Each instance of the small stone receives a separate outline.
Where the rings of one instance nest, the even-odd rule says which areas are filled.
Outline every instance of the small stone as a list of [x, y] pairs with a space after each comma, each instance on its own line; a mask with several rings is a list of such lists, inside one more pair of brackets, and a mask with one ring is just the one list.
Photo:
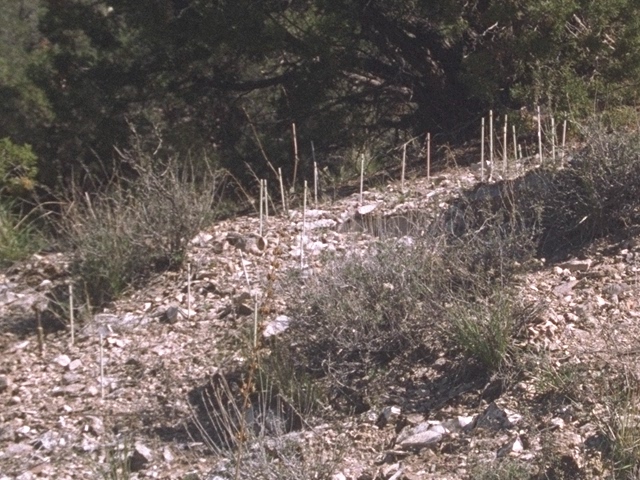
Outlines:
[[8, 377], [3, 375], [0, 375], [0, 393], [2, 393], [9, 390], [9, 385], [10, 383]]
[[273, 320], [266, 324], [263, 331], [263, 336], [266, 338], [279, 334], [287, 330], [291, 321], [289, 317], [284, 315], [279, 315]]
[[179, 307], [175, 306], [170, 306], [161, 314], [159, 320], [163, 323], [176, 324], [182, 317], [181, 312]]
[[163, 450], [163, 458], [167, 464], [173, 462], [174, 458], [175, 458], [169, 446], [165, 446]]
[[92, 385], [88, 387], [87, 387], [86, 391], [88, 395], [92, 396], [96, 396], [100, 393], [97, 387], [93, 385]]
[[78, 359], [75, 359], [68, 364], [68, 368], [71, 372], [72, 371], [76, 370], [82, 366], [82, 361]]
[[134, 450], [130, 458], [130, 470], [133, 472], [137, 472], [146, 468], [153, 458], [151, 450], [142, 443], [137, 441], [134, 445]]
[[559, 264], [557, 267], [568, 270], [572, 273], [580, 271], [588, 271], [592, 263], [592, 260], [588, 259], [586, 260], [572, 260]]
[[104, 425], [103, 421], [99, 417], [93, 416], [88, 416], [87, 419], [89, 422], [87, 428], [90, 432], [97, 436], [103, 435], [104, 431]]
[[397, 406], [388, 406], [383, 409], [381, 413], [378, 417], [376, 421], [376, 425], [380, 428], [384, 427], [388, 424], [397, 420], [401, 413], [401, 408]]
[[67, 367], [71, 362], [71, 360], [67, 355], [63, 354], [55, 358], [53, 361], [64, 368], [65, 367]]
[[70, 373], [65, 373], [62, 377], [62, 382], [64, 385], [68, 385], [81, 382], [81, 378], [82, 378], [80, 374], [68, 372]]

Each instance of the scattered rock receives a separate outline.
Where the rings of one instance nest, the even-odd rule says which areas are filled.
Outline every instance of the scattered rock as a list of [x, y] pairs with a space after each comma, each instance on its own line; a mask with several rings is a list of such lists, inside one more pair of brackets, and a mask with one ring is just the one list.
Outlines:
[[9, 386], [10, 384], [8, 376], [0, 375], [0, 393], [4, 393], [4, 392], [9, 390]]
[[71, 360], [67, 355], [63, 354], [55, 358], [53, 361], [64, 368], [68, 366], [71, 362]]
[[286, 331], [289, 327], [291, 319], [285, 315], [279, 315], [274, 319], [266, 324], [263, 331], [263, 337], [268, 338], [277, 335]]
[[130, 468], [131, 472], [137, 472], [142, 470], [146, 468], [153, 459], [152, 451], [141, 442], [135, 442], [133, 451], [130, 457]]

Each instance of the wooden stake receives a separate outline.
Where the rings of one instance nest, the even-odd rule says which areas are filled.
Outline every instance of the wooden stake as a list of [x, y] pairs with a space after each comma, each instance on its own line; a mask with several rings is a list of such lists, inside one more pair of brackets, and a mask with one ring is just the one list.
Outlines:
[[190, 320], [191, 308], [191, 264], [189, 261], [187, 264], [187, 320]]
[[263, 179], [264, 187], [264, 193], [265, 213], [265, 222], [267, 222], [268, 224], [269, 218], [269, 194], [267, 184], [267, 179]]
[[257, 296], [257, 294], [254, 303], [254, 315], [253, 336], [253, 346], [255, 350], [257, 347], [258, 339], [257, 341], [258, 335], [258, 318], [259, 304]]
[[262, 179], [259, 179], [259, 234], [262, 238], [263, 234], [263, 216], [264, 196], [264, 187]]
[[103, 334], [100, 330], [99, 339], [99, 361], [100, 377], [101, 399], [104, 400], [104, 367], [103, 344]]
[[364, 154], [361, 154], [360, 173], [360, 199], [359, 199], [361, 206], [363, 203], [363, 188], [364, 168], [364, 158], [365, 160]]
[[508, 117], [509, 116], [505, 115], [503, 129], [503, 175], [506, 179], [507, 171], [507, 144], [508, 122]]
[[481, 122], [481, 181], [484, 181], [485, 173], [485, 119], [486, 118], [482, 117]]
[[516, 161], [517, 163], [518, 157], [518, 149], [516, 131], [515, 125], [512, 125], [513, 148], [514, 150], [514, 161]]
[[304, 267], [304, 240], [306, 233], [306, 218], [307, 196], [307, 182], [305, 179], [304, 184], [303, 211], [303, 215], [302, 228], [300, 239], [300, 268], [303, 269]]
[[538, 134], [538, 147], [540, 160], [540, 164], [544, 163], [543, 162], [542, 138], [541, 114], [541, 111], [539, 106], [537, 106], [537, 115], [538, 131], [537, 136]]
[[280, 186], [281, 196], [282, 208], [283, 214], [285, 214], [288, 218], [288, 212], [285, 200], [285, 192], [284, 188], [283, 181], [282, 171], [280, 167], [278, 169], [278, 177]]
[[555, 120], [553, 116], [551, 118], [551, 128], [552, 136], [551, 134], [552, 140], [552, 161], [556, 162], [555, 161], [556, 157], [556, 135]]
[[39, 351], [40, 355], [43, 356], [44, 352], [44, 337], [42, 324], [41, 319], [41, 313], [40, 309], [36, 309], [37, 329], [37, 336]]
[[429, 131], [427, 134], [427, 182], [430, 182], [431, 172], [430, 173], [431, 163], [431, 136]]
[[567, 120], [565, 119], [563, 123], [562, 145], [562, 159], [564, 162], [565, 154], [566, 141], [567, 125]]
[[314, 204], [317, 208], [318, 202], [318, 179], [319, 181], [318, 169], [315, 152], [314, 142], [312, 140], [311, 142], [312, 157], [314, 168]]
[[489, 115], [489, 144], [490, 154], [489, 152], [490, 170], [489, 179], [491, 180], [493, 178], [494, 164], [494, 145], [493, 122], [493, 112], [494, 111], [490, 110]]
[[72, 347], [75, 342], [75, 330], [74, 313], [73, 290], [73, 286], [71, 283], [69, 286], [69, 300], [70, 322], [71, 344]]
[[314, 203], [317, 208], [318, 204], [318, 177], [319, 179], [318, 171], [318, 167], [316, 162], [314, 160]]
[[295, 123], [292, 123], [292, 130], [294, 150], [294, 169], [293, 178], [292, 191], [295, 192], [295, 186], [297, 178], [297, 173], [299, 161], [298, 150], [297, 139], [296, 128]]
[[407, 146], [406, 142], [403, 146], [402, 160], [401, 167], [401, 190], [404, 195], [405, 188], [404, 190], [405, 180], [405, 176], [406, 156], [406, 152]]

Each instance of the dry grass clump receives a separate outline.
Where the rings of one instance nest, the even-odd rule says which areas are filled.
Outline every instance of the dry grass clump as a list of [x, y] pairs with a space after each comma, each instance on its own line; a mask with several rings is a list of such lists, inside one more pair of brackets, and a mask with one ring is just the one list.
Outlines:
[[268, 378], [256, 378], [255, 382], [245, 377], [215, 375], [209, 384], [190, 393], [189, 400], [192, 410], [192, 435], [207, 446], [211, 452], [221, 459], [215, 472], [227, 478], [271, 480], [309, 478], [330, 478], [341, 458], [341, 448], [326, 449], [326, 438], [307, 429], [302, 414], [279, 393]]
[[537, 318], [539, 307], [531, 305], [525, 305], [518, 301], [516, 294], [502, 288], [497, 290], [495, 294], [487, 297], [477, 297], [473, 300], [464, 298], [455, 299], [447, 308], [445, 317], [447, 321], [442, 325], [442, 335], [450, 340], [452, 346], [459, 346], [468, 356], [477, 360], [489, 371], [497, 371], [511, 363], [517, 360], [518, 349], [514, 340], [521, 337], [525, 328], [533, 319]]
[[583, 134], [586, 140], [585, 145], [575, 154], [566, 168], [553, 174], [546, 195], [542, 198], [544, 206], [544, 233], [541, 239], [540, 253], [547, 256], [566, 253], [573, 249], [583, 246], [594, 239], [640, 223], [640, 135], [636, 133], [612, 133], [597, 125], [585, 127]]
[[[417, 351], [432, 352], [449, 351], [454, 356], [462, 349], [470, 359], [480, 359], [488, 371], [498, 367], [513, 350], [514, 337], [525, 317], [506, 287], [512, 275], [532, 256], [534, 245], [515, 218], [506, 222], [504, 215], [488, 213], [480, 227], [452, 235], [445, 231], [415, 238], [408, 242], [396, 239], [379, 241], [364, 254], [352, 253], [329, 262], [320, 275], [305, 280], [292, 276], [284, 288], [289, 292], [290, 315], [295, 318], [287, 334], [292, 362], [300, 369], [313, 376], [326, 378], [330, 385], [329, 391], [340, 392], [356, 410], [367, 407], [362, 395], [379, 374], [387, 372], [398, 362]], [[492, 304], [501, 289], [504, 302], [498, 306]], [[468, 225], [471, 213], [460, 210]], [[474, 318], [481, 316], [480, 328], [475, 328]], [[483, 350], [494, 357], [482, 355]]]
[[154, 272], [180, 266], [184, 260], [189, 241], [214, 219], [222, 175], [206, 168], [199, 168], [197, 172], [189, 162], [183, 163], [174, 158], [162, 163], [154, 162], [139, 151], [125, 154], [125, 158], [136, 173], [133, 179], [119, 178], [104, 192], [93, 198], [76, 193], [70, 203], [62, 224], [63, 233], [74, 251], [73, 271], [78, 279], [82, 291], [86, 291], [93, 305], [99, 305], [116, 297], [127, 287], [138, 285]]
[[15, 261], [25, 258], [32, 253], [38, 250], [44, 244], [44, 236], [35, 224], [38, 217], [31, 214], [21, 216], [17, 214], [12, 202], [0, 199], [0, 266], [8, 265]]

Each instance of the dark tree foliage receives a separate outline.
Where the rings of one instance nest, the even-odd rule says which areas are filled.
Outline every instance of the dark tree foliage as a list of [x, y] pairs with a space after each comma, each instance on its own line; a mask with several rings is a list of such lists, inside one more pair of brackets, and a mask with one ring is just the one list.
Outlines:
[[[163, 140], [158, 154], [206, 153], [213, 159], [237, 172], [246, 172], [245, 161], [259, 174], [269, 174], [263, 150], [275, 166], [291, 166], [291, 122], [297, 124], [301, 149], [313, 141], [322, 163], [338, 158], [347, 147], [375, 140], [386, 144], [427, 131], [460, 140], [476, 131], [479, 117], [490, 108], [505, 111], [540, 105], [548, 111], [561, 111], [577, 117], [612, 106], [634, 104], [640, 61], [640, 4], [632, 0], [287, 0], [33, 0], [20, 2], [42, 8], [38, 32], [32, 25], [15, 50], [24, 63], [21, 83], [1, 78], [0, 92], [9, 108], [0, 125], [0, 135], [32, 143], [39, 155], [42, 180], [70, 179], [88, 170], [104, 176], [115, 164], [114, 146], [125, 147], [133, 132], [154, 151]], [[34, 100], [42, 111], [29, 117]], [[0, 51], [0, 63], [12, 57], [5, 51]]]

